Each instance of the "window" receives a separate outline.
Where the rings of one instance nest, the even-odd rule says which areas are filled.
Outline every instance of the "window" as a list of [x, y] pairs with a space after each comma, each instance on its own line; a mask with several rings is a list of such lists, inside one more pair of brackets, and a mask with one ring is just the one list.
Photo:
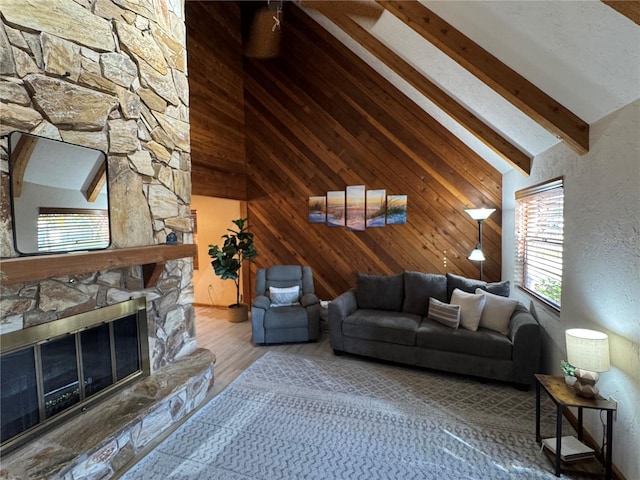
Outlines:
[[560, 178], [516, 192], [516, 264], [515, 281], [518, 286], [556, 309], [560, 310], [562, 281], [563, 257], [563, 179]]
[[107, 248], [110, 242], [108, 214], [107, 210], [81, 209], [50, 208], [40, 207], [38, 218], [38, 252], [50, 252], [74, 250]]

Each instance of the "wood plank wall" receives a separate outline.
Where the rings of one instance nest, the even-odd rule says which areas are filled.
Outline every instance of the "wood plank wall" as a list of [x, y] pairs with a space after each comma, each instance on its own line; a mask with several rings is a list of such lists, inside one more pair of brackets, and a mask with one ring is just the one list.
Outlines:
[[[501, 273], [501, 175], [319, 26], [295, 6], [287, 4], [283, 25], [283, 49], [280, 57], [274, 60], [245, 59], [245, 125], [250, 223], [260, 255], [254, 268], [276, 264], [301, 263], [313, 267], [317, 290], [321, 298], [332, 298], [355, 284], [355, 272], [388, 273], [415, 270], [437, 273], [451, 272], [478, 278], [478, 267], [466, 258], [477, 242], [477, 225], [464, 212], [464, 208], [487, 207], [498, 209], [484, 225], [485, 280], [498, 281]], [[408, 224], [367, 229], [360, 233], [308, 222], [308, 196], [344, 189], [348, 185], [365, 185], [367, 189], [386, 189], [387, 194], [408, 194]]]
[[192, 176], [192, 194], [246, 200], [246, 185], [244, 133], [243, 71], [240, 6], [234, 2], [204, 2], [188, 1], [186, 5], [187, 49], [190, 96], [190, 121]]
[[[288, 1], [286, 5], [282, 56], [274, 60], [244, 60], [244, 79], [238, 3], [231, 2], [191, 2], [186, 3], [189, 71], [193, 193], [241, 200], [249, 198], [248, 214], [260, 256], [251, 268], [290, 263], [310, 264], [314, 271], [319, 297], [330, 299], [355, 284], [355, 272], [390, 273], [411, 270], [443, 273], [447, 271], [478, 278], [478, 267], [466, 258], [477, 242], [477, 225], [464, 212], [464, 208], [485, 206], [499, 209], [484, 225], [485, 279], [495, 281], [501, 278], [501, 175]], [[367, 189], [386, 189], [388, 194], [408, 194], [408, 224], [354, 232], [307, 222], [309, 196], [343, 189], [348, 185], [365, 185]]]

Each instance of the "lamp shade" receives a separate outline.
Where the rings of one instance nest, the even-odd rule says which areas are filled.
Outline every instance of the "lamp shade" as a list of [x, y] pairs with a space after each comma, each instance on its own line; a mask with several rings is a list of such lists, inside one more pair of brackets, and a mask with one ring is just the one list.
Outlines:
[[481, 249], [477, 248], [471, 252], [471, 253], [468, 258], [469, 260], [476, 261], [485, 261], [486, 259]]
[[482, 208], [478, 209], [465, 209], [465, 212], [474, 220], [484, 220], [488, 218], [496, 209]]
[[610, 362], [608, 336], [601, 332], [585, 329], [568, 329], [565, 333], [567, 352], [567, 361], [575, 367], [594, 372], [604, 372], [609, 370], [610, 366]]

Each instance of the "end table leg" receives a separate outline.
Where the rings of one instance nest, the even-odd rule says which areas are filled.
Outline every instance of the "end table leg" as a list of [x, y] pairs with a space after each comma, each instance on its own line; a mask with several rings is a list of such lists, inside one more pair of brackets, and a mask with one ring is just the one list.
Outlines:
[[536, 418], [536, 428], [535, 433], [536, 437], [536, 441], [540, 443], [541, 442], [540, 425], [540, 383], [536, 378], [536, 408], [535, 412]]
[[611, 480], [612, 476], [612, 433], [613, 411], [608, 409], [607, 414], [607, 442], [605, 456], [605, 476], [606, 480]]
[[559, 403], [557, 406], [556, 431], [556, 442], [555, 475], [559, 477], [561, 473], [561, 448], [562, 426], [562, 412], [563, 408]]

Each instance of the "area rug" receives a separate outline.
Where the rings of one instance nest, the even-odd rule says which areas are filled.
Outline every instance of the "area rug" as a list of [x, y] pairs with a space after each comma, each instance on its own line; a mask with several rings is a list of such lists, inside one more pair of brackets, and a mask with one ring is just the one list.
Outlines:
[[[350, 357], [326, 358], [268, 352], [121, 478], [129, 480], [168, 479], [262, 480], [339, 479], [440, 479], [555, 479], [551, 466], [535, 441], [535, 396], [533, 392], [522, 392], [509, 385], [481, 381], [464, 377], [358, 360]], [[555, 427], [552, 405], [544, 405], [542, 431], [552, 435]]]

